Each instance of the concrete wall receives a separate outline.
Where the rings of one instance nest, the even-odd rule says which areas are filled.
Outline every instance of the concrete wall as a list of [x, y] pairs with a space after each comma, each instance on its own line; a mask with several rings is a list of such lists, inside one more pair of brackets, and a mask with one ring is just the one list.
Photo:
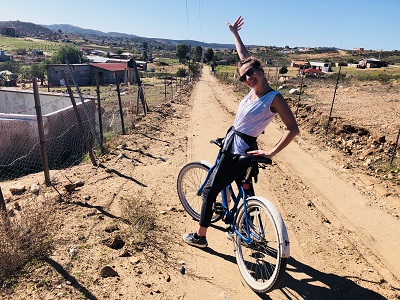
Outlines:
[[[13, 91], [0, 89], [0, 168], [13, 169], [18, 168], [40, 171], [42, 167], [38, 128], [33, 93], [26, 91]], [[48, 152], [48, 156], [50, 168], [58, 168], [71, 159], [77, 160], [84, 155], [86, 151], [84, 143], [70, 99], [68, 95], [51, 93], [42, 93], [40, 97], [42, 109], [45, 139]], [[86, 130], [88, 133], [90, 128], [80, 98], [76, 96], [75, 100]], [[94, 123], [95, 119], [95, 104], [94, 99], [85, 99], [89, 112], [90, 118]]]

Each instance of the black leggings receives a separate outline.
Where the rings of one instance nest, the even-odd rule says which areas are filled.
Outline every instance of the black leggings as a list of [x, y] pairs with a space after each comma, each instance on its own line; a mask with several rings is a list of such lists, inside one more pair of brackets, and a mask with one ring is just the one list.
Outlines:
[[221, 158], [218, 164], [209, 178], [203, 190], [202, 197], [203, 200], [199, 225], [203, 227], [209, 227], [210, 225], [213, 212], [212, 208], [213, 204], [216, 200], [217, 195], [226, 187], [234, 181], [240, 182], [244, 177], [245, 173], [248, 167], [238, 162], [238, 156], [230, 154], [222, 154]]

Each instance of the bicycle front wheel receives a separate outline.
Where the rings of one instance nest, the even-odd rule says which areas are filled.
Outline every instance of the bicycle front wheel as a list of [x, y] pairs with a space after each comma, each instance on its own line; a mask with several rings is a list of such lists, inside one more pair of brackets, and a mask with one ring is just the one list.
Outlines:
[[[281, 234], [277, 224], [278, 220], [276, 220], [266, 204], [258, 196], [250, 197], [247, 201], [248, 224], [250, 232], [251, 243], [247, 244], [239, 235], [235, 234], [235, 240], [236, 258], [238, 266], [242, 276], [248, 285], [255, 291], [259, 293], [264, 293], [277, 287], [285, 271], [287, 258], [283, 258], [282, 255], [279, 241], [281, 240], [279, 236]], [[248, 238], [246, 227], [246, 218], [244, 208], [242, 205], [237, 214], [235, 225], [241, 234]]]
[[[202, 198], [200, 193], [199, 195], [199, 189], [204, 182], [207, 176], [210, 167], [200, 162], [193, 162], [184, 166], [179, 173], [177, 181], [177, 189], [179, 198], [181, 203], [186, 211], [194, 220], [199, 221], [200, 217], [202, 202]], [[221, 219], [223, 215], [214, 213], [212, 217], [211, 222], [213, 223]], [[221, 194], [219, 194], [217, 198], [217, 202], [221, 202]]]

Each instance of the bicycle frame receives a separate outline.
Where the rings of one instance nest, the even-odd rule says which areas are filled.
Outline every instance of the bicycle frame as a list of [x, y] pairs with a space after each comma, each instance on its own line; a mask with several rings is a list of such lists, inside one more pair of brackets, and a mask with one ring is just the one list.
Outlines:
[[[231, 230], [237, 234], [246, 244], [250, 245], [254, 239], [250, 238], [253, 237], [259, 241], [261, 237], [250, 231], [250, 219], [249, 214], [247, 210], [247, 206], [246, 199], [250, 196], [254, 196], [254, 193], [248, 194], [245, 190], [242, 184], [238, 185], [238, 192], [236, 196], [231, 184], [225, 188], [221, 191], [222, 199], [222, 205], [224, 212], [223, 220], [224, 220], [226, 224], [229, 224]], [[244, 207], [246, 238], [235, 226], [234, 221], [234, 217], [239, 205], [241, 199]], [[214, 165], [209, 170], [205, 180], [196, 193], [200, 196], [202, 193], [203, 189], [220, 159], [221, 152], [219, 152]], [[229, 210], [228, 200], [228, 196], [225, 190], [228, 190], [230, 196], [234, 203], [234, 206]], [[264, 232], [262, 231], [260, 236], [264, 237]], [[203, 161], [204, 164], [210, 165], [210, 163]], [[252, 181], [250, 183], [252, 186]]]

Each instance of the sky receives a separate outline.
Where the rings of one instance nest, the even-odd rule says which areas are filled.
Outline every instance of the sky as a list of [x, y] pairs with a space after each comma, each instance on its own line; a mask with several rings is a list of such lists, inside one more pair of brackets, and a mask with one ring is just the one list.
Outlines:
[[194, 40], [207, 43], [233, 44], [233, 38], [225, 22], [233, 23], [239, 15], [243, 17], [245, 23], [240, 33], [245, 45], [304, 47], [335, 47], [348, 50], [355, 48], [363, 48], [367, 50], [400, 50], [400, 34], [398, 17], [400, 10], [400, 0], [290, 0], [279, 0], [275, 1], [265, 0], [242, 1], [232, 0], [135, 0], [106, 1], [74, 0], [63, 1], [45, 0], [19, 0], [2, 5], [0, 12], [0, 21], [16, 20], [38, 24], [69, 24], [83, 28], [99, 30], [105, 32], [115, 32], [126, 33], [149, 38], [162, 38], [178, 40]]

